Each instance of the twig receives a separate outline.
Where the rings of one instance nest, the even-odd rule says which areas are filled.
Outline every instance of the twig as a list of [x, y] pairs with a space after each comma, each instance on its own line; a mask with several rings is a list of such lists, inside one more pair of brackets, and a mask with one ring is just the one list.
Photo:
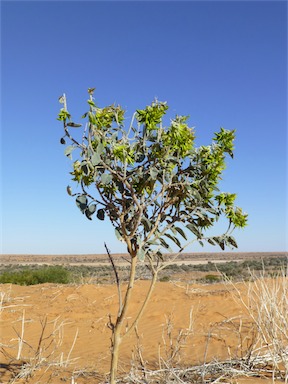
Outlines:
[[21, 356], [22, 349], [23, 345], [24, 331], [25, 327], [25, 309], [23, 310], [22, 321], [21, 334], [19, 338], [19, 342], [18, 351], [16, 359], [19, 360], [20, 360]]
[[120, 282], [119, 276], [114, 262], [112, 255], [111, 255], [109, 250], [105, 242], [104, 241], [104, 245], [110, 261], [115, 275], [117, 286], [118, 292], [119, 306], [118, 315], [119, 317], [122, 311], [123, 306], [122, 299], [122, 295], [121, 291]]

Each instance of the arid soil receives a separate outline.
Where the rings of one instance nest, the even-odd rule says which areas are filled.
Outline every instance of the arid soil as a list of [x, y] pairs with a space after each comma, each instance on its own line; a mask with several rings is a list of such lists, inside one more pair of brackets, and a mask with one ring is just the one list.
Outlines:
[[[27, 380], [17, 379], [14, 383], [48, 383], [59, 384], [64, 382], [81, 384], [105, 382], [105, 374], [109, 372], [109, 353], [111, 330], [107, 327], [110, 315], [113, 320], [117, 312], [118, 295], [116, 287], [109, 285], [93, 285], [65, 286], [45, 284], [33, 286], [0, 285], [0, 292], [2, 300], [1, 323], [0, 383], [8, 383], [15, 373], [19, 362], [30, 362], [30, 367], [39, 364], [40, 369], [36, 369]], [[175, 366], [192, 366], [215, 360], [222, 360], [243, 356], [253, 341], [253, 328], [247, 314], [235, 298], [235, 291], [233, 287], [222, 284], [206, 285], [187, 285], [183, 283], [159, 282], [145, 313], [138, 327], [138, 339], [134, 332], [128, 336], [121, 346], [120, 372], [127, 373], [131, 368], [132, 361], [139, 361], [139, 351], [147, 368], [158, 368], [165, 365], [178, 346], [180, 350], [171, 364]], [[149, 285], [149, 281], [137, 281], [131, 306], [126, 321], [129, 327], [143, 300]], [[223, 382], [247, 384], [260, 384], [272, 382], [271, 379], [236, 377], [232, 380]], [[18, 339], [22, 337], [24, 341], [22, 349]], [[238, 283], [239, 290], [244, 290], [244, 286]], [[183, 333], [179, 340], [179, 332]]]
[[[110, 320], [114, 321], [118, 308], [118, 294], [116, 285], [101, 284], [63, 285], [46, 284], [33, 286], [18, 286], [4, 283], [0, 288], [0, 383], [57, 384], [91, 384], [106, 383], [109, 371], [111, 337]], [[137, 334], [133, 331], [121, 344], [119, 371], [125, 384], [125, 377], [134, 367], [158, 370], [167, 367], [191, 367], [206, 363], [242, 358], [254, 341], [255, 329], [246, 311], [236, 298], [236, 291], [233, 286], [225, 284], [192, 284], [184, 272], [183, 276], [174, 275], [172, 282], [158, 282], [149, 305], [138, 325]], [[1, 255], [1, 264], [59, 264], [64, 265], [81, 264], [94, 265], [108, 262], [107, 255]], [[284, 253], [234, 253], [192, 254], [183, 254], [178, 261], [186, 264], [201, 263], [213, 260], [217, 262], [283, 256]], [[149, 286], [149, 281], [137, 280], [125, 325], [129, 327], [142, 303]], [[263, 377], [248, 377], [235, 373], [234, 377], [219, 382], [235, 384], [257, 384], [272, 383], [272, 379], [267, 374]], [[125, 262], [125, 255], [118, 254], [113, 256], [118, 265]], [[246, 296], [246, 286], [242, 283], [237, 283], [238, 289]], [[13, 380], [18, 373], [18, 378]]]

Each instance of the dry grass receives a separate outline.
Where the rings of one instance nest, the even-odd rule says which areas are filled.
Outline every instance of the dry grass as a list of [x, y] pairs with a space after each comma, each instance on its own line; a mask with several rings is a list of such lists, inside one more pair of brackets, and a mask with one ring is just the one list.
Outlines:
[[[46, 371], [53, 367], [66, 368], [78, 359], [71, 359], [70, 357], [78, 335], [78, 328], [69, 351], [66, 357], [61, 348], [63, 343], [64, 333], [65, 321], [60, 321], [59, 317], [53, 320], [48, 322], [47, 316], [40, 321], [40, 330], [37, 343], [33, 345], [29, 343], [25, 336], [25, 326], [28, 320], [25, 317], [25, 309], [23, 309], [21, 318], [19, 320], [20, 325], [13, 328], [17, 337], [12, 339], [9, 345], [0, 343], [0, 353], [4, 358], [6, 363], [0, 365], [6, 367], [6, 369], [12, 373], [8, 383], [16, 383], [21, 379], [27, 380], [33, 376], [37, 370], [45, 369]], [[6, 304], [11, 302], [9, 291], [0, 293], [1, 302], [0, 313], [7, 309], [20, 307], [20, 304]]]
[[[163, 341], [164, 355], [162, 355], [159, 347], [159, 360], [157, 369], [149, 369], [148, 365], [143, 358], [141, 345], [138, 343], [131, 370], [122, 383], [162, 384], [167, 383], [197, 383], [201, 384], [214, 383], [237, 383], [237, 378], [244, 377], [267, 378], [271, 383], [280, 382], [288, 383], [288, 280], [286, 271], [283, 271], [272, 279], [265, 276], [265, 272], [259, 277], [252, 273], [250, 282], [241, 285], [241, 290], [229, 280], [225, 280], [229, 288], [233, 287], [235, 300], [239, 302], [246, 311], [246, 316], [226, 319], [221, 322], [214, 323], [206, 335], [206, 346], [203, 361], [200, 365], [185, 368], [181, 367], [181, 351], [185, 346], [188, 337], [193, 337], [193, 326], [192, 309], [190, 315], [190, 323], [187, 329], [178, 331], [177, 336], [173, 335], [174, 330], [172, 317], [167, 318], [166, 326], [163, 330]], [[234, 334], [237, 340], [236, 349], [232, 352], [227, 342], [227, 350], [230, 359], [223, 361], [206, 361], [207, 353], [210, 341], [214, 338], [220, 338], [223, 330]], [[249, 322], [247, 327], [247, 318]]]
[[244, 296], [234, 283], [228, 282], [228, 284], [232, 284], [236, 292], [235, 297], [246, 310], [248, 315], [252, 320], [256, 330], [254, 342], [249, 352], [251, 361], [255, 362], [254, 364], [271, 367], [272, 381], [274, 382], [277, 376], [283, 379], [286, 384], [288, 383], [288, 276], [287, 271], [283, 271], [273, 278], [267, 278], [264, 270], [261, 276], [256, 278], [253, 272], [251, 272], [251, 281], [245, 284], [247, 293]]
[[[226, 289], [243, 309], [243, 313], [236, 316], [224, 317], [220, 320], [211, 322], [208, 328], [203, 332], [204, 352], [199, 364], [187, 365], [186, 355], [194, 352], [186, 346], [193, 345], [199, 340], [199, 329], [196, 325], [200, 309], [195, 306], [191, 308], [186, 327], [178, 328], [175, 313], [167, 314], [162, 329], [162, 340], [154, 345], [158, 359], [153, 366], [146, 359], [144, 337], [137, 327], [130, 372], [126, 369], [118, 383], [124, 384], [135, 383], [151, 384], [178, 383], [210, 384], [215, 383], [238, 383], [239, 377], [246, 378], [254, 384], [262, 377], [268, 378], [267, 383], [288, 383], [288, 276], [283, 272], [274, 278], [266, 278], [265, 274], [256, 278], [252, 273], [250, 282], [235, 284], [230, 281], [226, 281]], [[10, 343], [0, 344], [0, 351], [5, 359], [6, 369], [11, 371], [10, 383], [46, 383], [45, 372], [53, 372], [51, 377], [58, 372], [65, 372], [65, 381], [70, 384], [108, 383], [108, 376], [93, 369], [83, 368], [72, 369], [76, 359], [71, 357], [74, 349], [81, 334], [76, 331], [69, 341], [70, 348], [64, 348], [64, 328], [70, 324], [58, 317], [48, 321], [47, 317], [32, 319], [37, 327], [37, 341], [30, 342], [26, 328], [28, 321], [28, 306], [22, 296], [11, 297], [12, 286], [6, 286], [7, 290], [0, 292], [0, 316], [7, 311], [17, 311], [20, 315], [13, 325], [15, 336]], [[183, 293], [189, 300], [197, 295], [200, 302], [208, 291], [186, 285], [166, 283]], [[226, 348], [228, 358], [223, 360], [218, 357], [210, 358], [215, 339], [222, 343]], [[49, 293], [52, 302], [59, 300], [63, 293], [60, 287]], [[67, 295], [68, 303], [76, 303], [79, 296], [76, 291]], [[64, 380], [64, 375], [56, 379], [50, 383], [59, 383]], [[108, 294], [106, 298], [113, 301], [114, 297]], [[108, 301], [103, 298], [103, 306]], [[188, 306], [185, 312], [189, 312]]]

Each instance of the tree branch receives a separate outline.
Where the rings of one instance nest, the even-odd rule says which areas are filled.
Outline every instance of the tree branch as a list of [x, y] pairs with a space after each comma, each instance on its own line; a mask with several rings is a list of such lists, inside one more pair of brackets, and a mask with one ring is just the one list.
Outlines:
[[104, 241], [104, 245], [110, 261], [115, 275], [117, 286], [118, 291], [119, 307], [118, 311], [118, 315], [119, 317], [122, 311], [122, 305], [123, 307], [122, 300], [122, 295], [121, 291], [120, 282], [119, 276], [114, 262], [112, 255], [111, 255], [109, 250], [105, 242]]

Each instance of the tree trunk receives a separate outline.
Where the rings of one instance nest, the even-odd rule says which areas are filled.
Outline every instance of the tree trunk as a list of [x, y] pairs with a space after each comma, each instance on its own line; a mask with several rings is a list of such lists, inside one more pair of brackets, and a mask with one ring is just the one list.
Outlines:
[[110, 375], [110, 384], [116, 384], [116, 380], [118, 364], [119, 354], [119, 350], [120, 344], [122, 340], [121, 335], [121, 325], [119, 328], [119, 323], [117, 327], [117, 325], [115, 326], [112, 338], [112, 349], [111, 356]]
[[131, 258], [131, 264], [129, 282], [127, 287], [125, 296], [122, 308], [118, 316], [115, 324], [113, 329], [112, 340], [111, 360], [110, 369], [110, 384], [116, 384], [116, 380], [118, 364], [119, 354], [119, 349], [122, 339], [121, 332], [123, 324], [128, 308], [135, 279], [137, 261], [137, 257], [135, 256]]

